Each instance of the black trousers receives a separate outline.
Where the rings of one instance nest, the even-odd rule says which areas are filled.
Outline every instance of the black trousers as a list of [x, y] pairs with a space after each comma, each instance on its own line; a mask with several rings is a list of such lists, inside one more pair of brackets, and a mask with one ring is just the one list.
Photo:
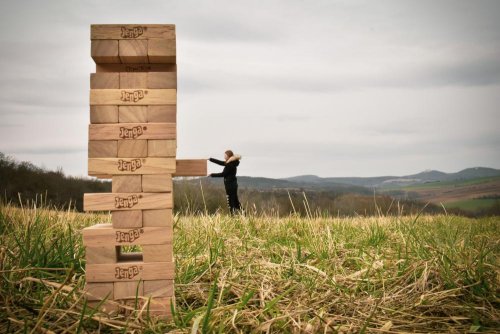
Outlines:
[[234, 214], [241, 210], [241, 205], [239, 201], [237, 193], [238, 187], [238, 186], [237, 182], [231, 182], [226, 184], [225, 183], [225, 187], [229, 209], [231, 214]]

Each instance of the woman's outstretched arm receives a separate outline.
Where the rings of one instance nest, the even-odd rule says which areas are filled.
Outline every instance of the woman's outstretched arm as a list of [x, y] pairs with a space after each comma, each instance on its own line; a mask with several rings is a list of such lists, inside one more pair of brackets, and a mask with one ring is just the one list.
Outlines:
[[209, 162], [210, 161], [219, 165], [224, 166], [225, 166], [225, 162], [214, 158], [209, 158]]

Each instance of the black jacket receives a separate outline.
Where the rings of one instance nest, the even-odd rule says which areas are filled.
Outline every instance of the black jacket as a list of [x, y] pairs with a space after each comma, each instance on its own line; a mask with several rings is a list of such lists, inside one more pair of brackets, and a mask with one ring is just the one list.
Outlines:
[[219, 165], [224, 166], [223, 172], [219, 173], [212, 173], [211, 176], [214, 177], [224, 177], [224, 182], [226, 185], [237, 182], [236, 174], [237, 172], [237, 166], [239, 165], [240, 161], [238, 160], [234, 160], [227, 163], [217, 159], [211, 158], [208, 160]]

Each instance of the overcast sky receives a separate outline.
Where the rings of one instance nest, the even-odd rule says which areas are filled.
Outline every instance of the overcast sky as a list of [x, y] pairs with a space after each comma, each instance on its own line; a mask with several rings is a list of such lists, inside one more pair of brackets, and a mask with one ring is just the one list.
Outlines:
[[[87, 162], [89, 73], [94, 72], [95, 66], [90, 56], [90, 24], [119, 23], [168, 23], [176, 25], [178, 76], [178, 158], [222, 157], [224, 150], [230, 148], [243, 155], [239, 175], [282, 177], [307, 174], [323, 176], [355, 176], [406, 175], [432, 168], [452, 173], [473, 166], [500, 168], [500, 1], [185, 1], [23, 1], [2, 2], [0, 17], [0, 151], [20, 160], [27, 160], [51, 170], [61, 166], [67, 174], [82, 176], [87, 174]], [[219, 170], [219, 166], [209, 166], [210, 173]]]

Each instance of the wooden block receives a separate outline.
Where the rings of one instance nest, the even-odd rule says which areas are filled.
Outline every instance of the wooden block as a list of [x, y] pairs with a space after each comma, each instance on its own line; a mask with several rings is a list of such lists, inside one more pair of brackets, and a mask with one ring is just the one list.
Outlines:
[[161, 297], [170, 297], [174, 296], [174, 280], [153, 280], [151, 281], [144, 281], [143, 294], [146, 297], [156, 298]]
[[147, 76], [147, 88], [158, 89], [177, 89], [177, 72], [150, 72]]
[[172, 298], [168, 297], [163, 298], [153, 298], [147, 301], [143, 302], [144, 306], [142, 308], [146, 314], [153, 317], [168, 318], [172, 318], [171, 308]]
[[118, 123], [118, 106], [90, 106], [90, 122], [94, 124], [103, 123]]
[[88, 301], [87, 303], [87, 307], [94, 309], [107, 314], [110, 315], [114, 315], [119, 314], [123, 310], [118, 302], [110, 300], [107, 300], [103, 302], [101, 301]]
[[88, 162], [88, 173], [90, 176], [97, 175], [123, 175], [127, 174], [131, 175], [156, 174], [173, 174], [176, 170], [176, 161], [172, 158], [137, 158], [133, 159], [115, 158], [90, 158]]
[[[177, 150], [176, 140], [148, 140], [148, 157], [176, 157], [176, 148]], [[163, 124], [169, 124], [168, 122]]]
[[[157, 139], [176, 139], [176, 123], [121, 123], [119, 124], [107, 124], [103, 125], [99, 124], [93, 124], [89, 125], [89, 140], [114, 140]], [[169, 145], [175, 144], [175, 140], [174, 143], [169, 143]]]
[[93, 89], [118, 89], [120, 88], [119, 73], [91, 73], [90, 76], [90, 88]]
[[172, 208], [173, 203], [172, 194], [170, 193], [91, 193], [93, 194], [88, 193], [84, 195], [84, 211], [106, 211], [131, 210], [164, 209]]
[[144, 295], [144, 281], [131, 281], [129, 282], [116, 282], [112, 283], [114, 286], [114, 299], [118, 300], [121, 299], [135, 299]]
[[119, 106], [119, 123], [143, 123], [147, 122], [148, 106]]
[[191, 159], [189, 160], [176, 160], [176, 171], [173, 176], [177, 177], [178, 176], [207, 176], [207, 160], [203, 159]]
[[142, 245], [143, 260], [146, 264], [146, 262], [167, 262], [172, 261], [173, 257], [173, 246], [171, 242], [170, 244], [154, 245]]
[[148, 146], [147, 144], [147, 140], [118, 140], [118, 157], [127, 157], [132, 158], [147, 157], [148, 155], [147, 150]]
[[91, 56], [96, 63], [121, 63], [118, 50], [118, 40], [92, 40], [91, 43]]
[[[83, 241], [86, 246], [91, 247], [97, 247], [113, 245], [115, 246], [126, 245], [140, 245], [143, 247], [150, 244], [157, 245], [169, 244], [172, 248], [172, 232], [166, 227], [153, 227], [129, 229], [115, 229], [110, 223], [108, 228], [95, 228], [89, 227], [82, 230]], [[165, 261], [155, 261], [158, 262], [167, 262]], [[154, 254], [149, 256], [153, 258]], [[171, 257], [169, 257], [169, 261], [171, 261]]]
[[160, 105], [156, 106], [148, 106], [147, 113], [147, 121], [153, 123], [157, 122], [176, 123], [176, 105]]
[[112, 224], [113, 228], [117, 229], [124, 228], [138, 228], [142, 227], [142, 210], [131, 210], [129, 211], [112, 211]]
[[172, 192], [173, 186], [172, 178], [170, 174], [157, 174], [153, 175], [142, 175], [142, 192]]
[[90, 140], [88, 146], [88, 158], [108, 158], [117, 157], [118, 147], [118, 141], [100, 140]]
[[142, 192], [142, 179], [141, 175], [113, 175], [112, 180], [112, 193], [125, 193]]
[[86, 266], [86, 282], [115, 282], [145, 280], [165, 280], [174, 279], [174, 262], [157, 262], [153, 263], [133, 262], [126, 262], [128, 263], [106, 264], [91, 264]]
[[149, 63], [176, 63], [176, 42], [174, 39], [168, 40], [158, 39], [148, 41], [148, 47], [147, 54], [149, 59]]
[[177, 70], [176, 64], [96, 64], [96, 73], [115, 72], [176, 72]]
[[89, 301], [104, 300], [102, 299], [113, 300], [114, 298], [114, 285], [111, 281], [110, 283], [86, 283], [84, 289], [86, 293], [87, 300]]
[[176, 39], [175, 30], [175, 25], [169, 24], [149, 24], [145, 25], [123, 24], [101, 24], [97, 25], [91, 25], [91, 40], [104, 39], [102, 40], [112, 39]]
[[90, 105], [176, 105], [176, 89], [92, 89], [90, 92]]
[[148, 40], [119, 40], [119, 55], [122, 63], [148, 63]]
[[173, 214], [171, 209], [163, 209], [159, 210], [142, 210], [143, 216], [143, 227], [167, 227], [171, 229], [173, 228]]
[[85, 245], [85, 259], [87, 264], [91, 264], [116, 263], [117, 261], [117, 252], [116, 247], [111, 245], [95, 246], [89, 246]]
[[[148, 73], [141, 73], [125, 72], [121, 72], [123, 73], [119, 73], [119, 85], [121, 89], [140, 88], [148, 88]], [[170, 74], [171, 73], [165, 72], [166, 74]], [[172, 87], [175, 88], [177, 87]]]

